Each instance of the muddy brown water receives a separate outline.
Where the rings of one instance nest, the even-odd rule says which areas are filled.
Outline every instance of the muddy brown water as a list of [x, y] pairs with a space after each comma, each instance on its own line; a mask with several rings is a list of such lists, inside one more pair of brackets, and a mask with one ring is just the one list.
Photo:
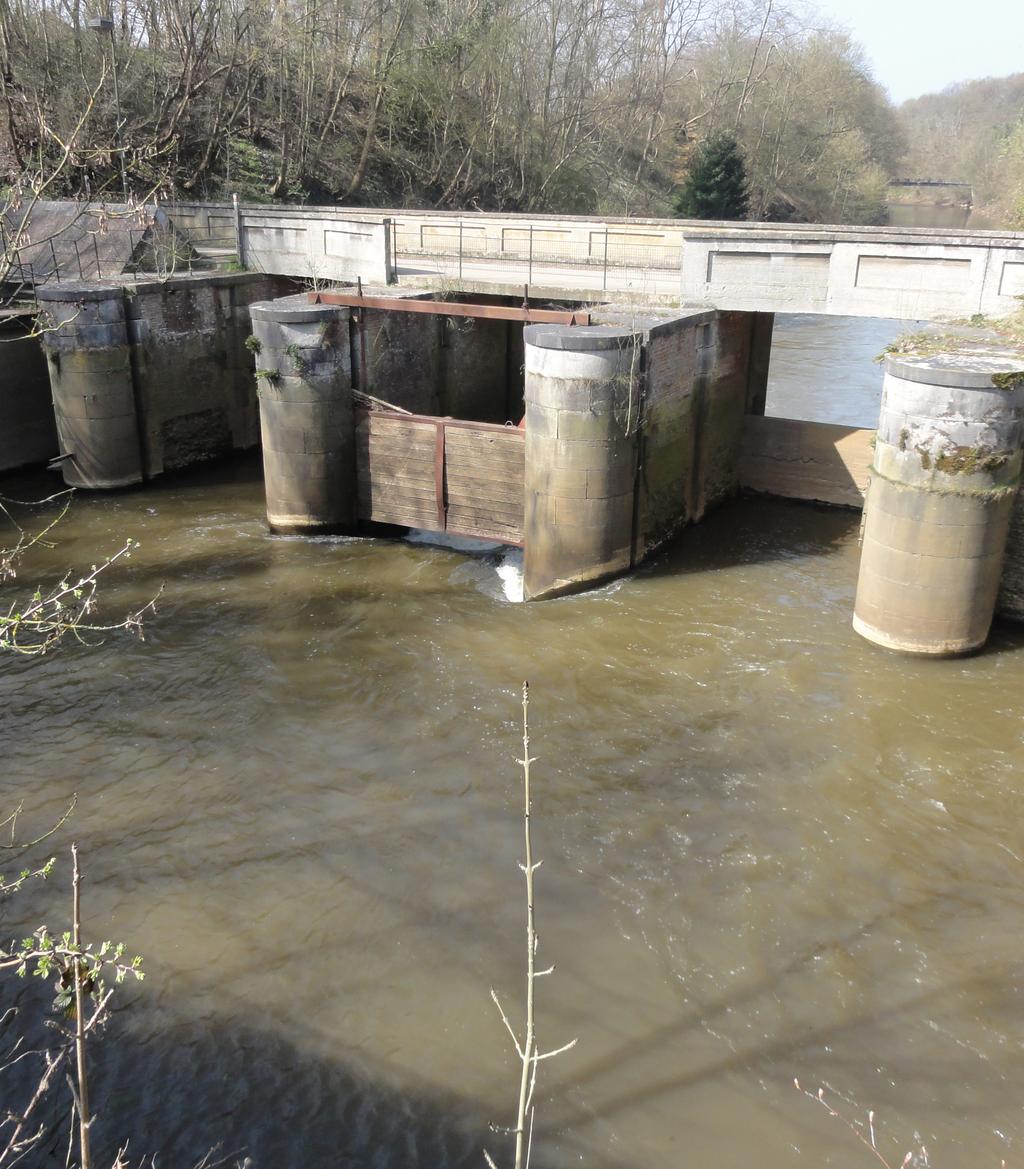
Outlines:
[[[851, 1119], [875, 1110], [879, 1142], [898, 1160], [919, 1134], [937, 1165], [1014, 1165], [1024, 1133], [1024, 862], [1023, 629], [999, 625], [985, 654], [954, 662], [908, 661], [866, 644], [851, 630], [858, 514], [764, 499], [731, 502], [632, 577], [584, 596], [529, 606], [509, 604], [502, 587], [515, 561], [402, 542], [278, 538], [265, 531], [258, 461], [245, 459], [160, 481], [140, 491], [79, 498], [55, 548], [34, 561], [38, 574], [93, 560], [131, 534], [143, 547], [103, 584], [104, 611], [115, 614], [166, 586], [144, 643], [117, 639], [32, 662], [2, 662], [3, 806], [24, 799], [28, 828], [47, 824], [76, 792], [80, 803], [59, 844], [77, 838], [85, 854], [87, 930], [124, 939], [147, 959], [147, 982], [127, 991], [93, 1063], [99, 1147], [161, 1153], [160, 1166], [188, 1166], [213, 1144], [244, 1152], [258, 1169], [366, 1166], [436, 1169], [483, 1165], [481, 1149], [507, 1154], [498, 1126], [513, 1119], [518, 1075], [488, 987], [519, 1016], [523, 957], [518, 754], [519, 681], [532, 681], [540, 959], [558, 967], [538, 988], [542, 1042], [580, 1041], [573, 1051], [541, 1068], [534, 1164], [612, 1169], [679, 1165], [868, 1167], [873, 1159], [850, 1132], [792, 1086], [827, 1087]], [[65, 859], [49, 884], [4, 907], [6, 935], [65, 915]], [[4, 481], [7, 495], [35, 494], [51, 481], [34, 474]], [[798, 320], [808, 350], [836, 342]], [[873, 368], [861, 389], [866, 410], [880, 375]]]

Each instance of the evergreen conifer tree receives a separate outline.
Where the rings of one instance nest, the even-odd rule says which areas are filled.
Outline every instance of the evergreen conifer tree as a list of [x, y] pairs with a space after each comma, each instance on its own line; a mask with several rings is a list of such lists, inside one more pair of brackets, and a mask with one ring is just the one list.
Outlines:
[[683, 218], [726, 220], [745, 219], [748, 208], [748, 196], [745, 164], [741, 149], [734, 135], [727, 132], [719, 132], [711, 136], [701, 144], [692, 160], [684, 185], [676, 201], [676, 213]]

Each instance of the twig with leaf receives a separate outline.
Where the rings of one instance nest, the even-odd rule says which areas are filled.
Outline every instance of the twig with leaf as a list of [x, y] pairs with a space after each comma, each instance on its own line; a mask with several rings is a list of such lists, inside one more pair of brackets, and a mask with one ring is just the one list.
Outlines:
[[[128, 558], [139, 545], [129, 538], [120, 549], [79, 575], [65, 574], [57, 584], [48, 588], [36, 587], [30, 595], [16, 597], [0, 609], [0, 653], [10, 652], [25, 656], [39, 656], [54, 648], [68, 635], [86, 645], [88, 638], [122, 630], [143, 637], [143, 620], [147, 614], [155, 612], [161, 590], [145, 604], [131, 611], [120, 621], [106, 623], [95, 620], [98, 599], [97, 594], [100, 577], [117, 561]], [[16, 579], [21, 560], [35, 546], [53, 547], [46, 537], [68, 512], [72, 491], [58, 493], [37, 502], [41, 505], [63, 500], [59, 512], [36, 532], [29, 532], [16, 520], [8, 505], [19, 502], [0, 498], [0, 517], [5, 517], [16, 530], [16, 540], [8, 547], [0, 547], [0, 586]]]
[[[36, 1117], [57, 1086], [59, 1072], [65, 1070], [75, 1107], [79, 1169], [92, 1169], [90, 1134], [92, 1115], [90, 1111], [86, 1054], [88, 1038], [106, 1022], [114, 987], [129, 977], [140, 980], [144, 977], [141, 957], [125, 958], [125, 945], [107, 940], [100, 943], [83, 942], [81, 923], [81, 871], [77, 846], [72, 844], [72, 928], [56, 936], [44, 924], [27, 937], [0, 948], [0, 971], [13, 970], [17, 976], [55, 980], [54, 1017], [44, 1024], [55, 1040], [43, 1048], [27, 1049], [23, 1033], [18, 1035], [0, 1056], [0, 1076], [29, 1060], [42, 1064], [37, 1077], [26, 1089], [22, 1106], [7, 1104], [0, 1120], [0, 1169], [19, 1164], [44, 1138], [48, 1125]], [[45, 877], [53, 870], [53, 858], [46, 864], [0, 886], [9, 893], [33, 876]], [[74, 805], [73, 801], [58, 823], [34, 841], [20, 844], [12, 840], [12, 847], [24, 849], [43, 841], [65, 822]], [[19, 1012], [12, 1007], [0, 1019], [0, 1034], [13, 1026]], [[67, 1071], [74, 1054], [74, 1075]], [[17, 822], [17, 811], [4, 824]], [[3, 1093], [9, 1102], [12, 1093]]]

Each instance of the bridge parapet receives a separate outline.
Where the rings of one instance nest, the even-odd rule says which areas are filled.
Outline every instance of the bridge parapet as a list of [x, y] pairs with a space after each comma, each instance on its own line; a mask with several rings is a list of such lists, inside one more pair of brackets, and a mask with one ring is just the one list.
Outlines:
[[527, 284], [553, 290], [586, 289], [607, 294], [626, 292], [650, 302], [675, 302], [730, 311], [801, 312], [914, 319], [1001, 315], [1014, 311], [1024, 291], [1024, 234], [988, 231], [948, 233], [931, 229], [724, 222], [314, 207], [177, 204], [172, 211], [177, 222], [204, 233], [221, 232], [234, 221], [247, 265], [278, 274], [380, 282], [438, 276], [483, 285]]
[[966, 317], [976, 314], [1003, 316], [1016, 310], [1024, 293], [1024, 234], [987, 232], [941, 235], [935, 232], [820, 228], [773, 228], [761, 225], [756, 228], [727, 228], [687, 231], [684, 236], [681, 292], [682, 300], [725, 310], [768, 311], [914, 319]]

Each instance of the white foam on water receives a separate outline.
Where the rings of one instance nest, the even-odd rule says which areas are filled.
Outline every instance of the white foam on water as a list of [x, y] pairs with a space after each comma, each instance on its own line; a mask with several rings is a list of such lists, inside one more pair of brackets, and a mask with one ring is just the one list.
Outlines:
[[483, 591], [496, 598], [515, 603], [523, 602], [523, 554], [521, 549], [493, 541], [417, 529], [412, 529], [405, 538], [408, 543], [444, 548], [473, 558], [457, 570], [459, 578], [469, 577]]
[[501, 583], [502, 590], [506, 599], [514, 603], [524, 602], [523, 557], [522, 549], [508, 547], [501, 554], [495, 569]]

